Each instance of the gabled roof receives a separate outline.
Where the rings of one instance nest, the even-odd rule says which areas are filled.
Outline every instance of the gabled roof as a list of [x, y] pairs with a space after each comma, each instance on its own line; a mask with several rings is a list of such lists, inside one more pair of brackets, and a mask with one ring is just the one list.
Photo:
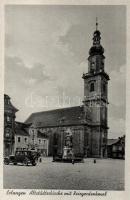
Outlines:
[[70, 125], [75, 125], [82, 124], [84, 121], [84, 111], [83, 106], [74, 106], [76, 107], [71, 107], [58, 109], [54, 110], [40, 112], [34, 113], [33, 112], [25, 122], [26, 123], [31, 123], [35, 125], [37, 127], [48, 127], [53, 126]]

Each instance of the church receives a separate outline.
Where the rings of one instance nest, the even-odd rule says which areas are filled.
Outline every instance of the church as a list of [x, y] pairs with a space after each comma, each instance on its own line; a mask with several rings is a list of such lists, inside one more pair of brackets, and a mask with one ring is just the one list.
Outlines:
[[107, 114], [108, 106], [108, 87], [109, 75], [105, 71], [105, 62], [104, 49], [101, 44], [101, 34], [98, 28], [98, 23], [96, 23], [96, 29], [93, 35], [93, 44], [89, 51], [88, 62], [88, 72], [83, 74], [82, 78], [84, 82], [84, 94], [83, 105], [79, 106], [65, 108], [39, 112], [34, 113], [33, 112], [25, 122], [26, 123], [32, 123], [32, 127], [30, 127], [30, 131], [34, 131], [43, 134], [47, 136], [49, 140], [49, 146], [48, 155], [51, 156], [55, 154], [59, 155], [63, 155], [63, 150], [65, 143], [66, 134], [71, 132], [73, 140], [72, 144], [74, 155], [86, 157], [95, 157], [99, 158], [103, 157], [107, 157], [107, 148], [108, 126], [108, 118]]

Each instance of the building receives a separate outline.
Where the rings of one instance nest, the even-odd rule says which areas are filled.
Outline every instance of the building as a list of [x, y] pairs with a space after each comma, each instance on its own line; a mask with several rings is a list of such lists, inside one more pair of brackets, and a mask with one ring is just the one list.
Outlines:
[[35, 135], [35, 130], [32, 125], [31, 123], [27, 123], [17, 122], [15, 120], [16, 117], [15, 114], [18, 110], [12, 104], [9, 96], [5, 94], [4, 97], [4, 156], [8, 156], [15, 153], [16, 150], [27, 150], [34, 149], [40, 153], [41, 155], [46, 156], [48, 155], [48, 139], [46, 135], [41, 133], [40, 131], [37, 131]]
[[28, 150], [29, 146], [28, 143], [29, 145], [29, 134], [28, 129], [30, 125], [31, 124], [27, 124], [19, 122], [15, 122], [15, 143], [14, 148], [15, 152], [17, 150]]
[[105, 70], [105, 63], [104, 48], [100, 45], [101, 39], [101, 35], [98, 29], [98, 25], [96, 22], [96, 30], [93, 35], [93, 44], [89, 51], [88, 64], [88, 73], [83, 74], [84, 86], [84, 96], [83, 105], [79, 106], [59, 109], [49, 111], [45, 111], [31, 114], [25, 123], [31, 123], [35, 126], [35, 130], [43, 132], [48, 136], [49, 140], [49, 155], [59, 154], [63, 154], [63, 147], [64, 149], [66, 135], [68, 134], [68, 129], [71, 131], [73, 140], [73, 150], [75, 155], [81, 155], [91, 157], [103, 157], [107, 156], [107, 144], [108, 126], [107, 121], [108, 89], [108, 85], [109, 77]]
[[15, 115], [18, 110], [17, 108], [16, 108], [12, 105], [11, 100], [9, 96], [5, 94], [4, 97], [4, 156], [7, 156], [14, 153], [15, 136], [15, 117], [16, 117]]
[[109, 158], [117, 158], [124, 159], [125, 157], [125, 136], [121, 136], [123, 137], [119, 137], [118, 139], [108, 139], [107, 148], [107, 153]]
[[41, 154], [43, 156], [48, 156], [48, 140], [47, 136], [46, 136], [40, 132], [36, 132], [32, 124], [28, 124], [19, 122], [16, 122], [15, 125], [15, 140], [14, 151], [19, 150], [35, 150]]
[[33, 123], [29, 128], [28, 133], [29, 131], [29, 138], [28, 147], [31, 149], [33, 149], [40, 153], [43, 156], [48, 156], [48, 145], [49, 143], [48, 136], [39, 130], [36, 129]]
[[[76, 107], [66, 108], [48, 111], [41, 112], [37, 113], [33, 113], [26, 121], [26, 123], [30, 123], [30, 121], [33, 125], [33, 129], [31, 131], [34, 135], [34, 144], [37, 139], [36, 135], [38, 131], [42, 134], [47, 135], [49, 142], [49, 153], [48, 151], [49, 156], [51, 156], [55, 153], [62, 154], [64, 144], [65, 140], [64, 140], [67, 133], [68, 128], [71, 128], [72, 131], [75, 136], [73, 140], [74, 150], [75, 148], [75, 153], [84, 153], [84, 146], [83, 142], [84, 138], [84, 113], [83, 106], [78, 106]], [[55, 149], [54, 151], [54, 147], [55, 145]]]

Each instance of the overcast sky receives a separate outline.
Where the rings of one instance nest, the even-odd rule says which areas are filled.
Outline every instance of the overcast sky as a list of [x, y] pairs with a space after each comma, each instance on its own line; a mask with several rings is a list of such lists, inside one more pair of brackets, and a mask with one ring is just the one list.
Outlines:
[[92, 36], [95, 29], [95, 20], [98, 16], [99, 25], [99, 29], [101, 32], [102, 41], [101, 42], [105, 50], [105, 70], [109, 75], [110, 77], [108, 94], [109, 98], [108, 124], [110, 128], [109, 131], [109, 138], [115, 138], [124, 134], [125, 134], [125, 84], [126, 62], [126, 13], [125, 6], [52, 6], [42, 5], [17, 6], [11, 5], [5, 7], [5, 93], [9, 95], [11, 98], [13, 105], [19, 109], [16, 115], [16, 120], [21, 121], [25, 121], [32, 112], [54, 109], [60, 106], [63, 107], [79, 105], [82, 103], [83, 97], [83, 83], [82, 74], [88, 70], [87, 61], [88, 53], [89, 49], [92, 45]]

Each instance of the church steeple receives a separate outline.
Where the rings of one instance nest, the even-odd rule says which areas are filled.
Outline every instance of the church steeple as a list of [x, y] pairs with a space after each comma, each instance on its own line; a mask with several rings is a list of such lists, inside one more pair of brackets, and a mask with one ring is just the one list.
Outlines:
[[100, 45], [100, 41], [101, 39], [100, 35], [100, 31], [98, 31], [98, 25], [97, 16], [96, 18], [96, 30], [93, 35], [93, 45]]
[[90, 48], [89, 53], [90, 56], [97, 55], [103, 55], [104, 53], [104, 49], [100, 43], [101, 43], [101, 34], [99, 30], [98, 29], [98, 23], [96, 19], [96, 29], [93, 34], [93, 46]]
[[98, 18], [96, 16], [96, 30], [98, 30]]
[[88, 72], [91, 73], [98, 73], [102, 71], [104, 71], [104, 62], [105, 58], [104, 53], [104, 49], [101, 44], [101, 34], [99, 30], [98, 29], [98, 23], [96, 18], [96, 29], [93, 34], [93, 44], [89, 51], [89, 55], [88, 60], [89, 64], [89, 68]]
[[[98, 27], [98, 23], [96, 19], [96, 29], [93, 34], [93, 42], [92, 46], [89, 51], [88, 64], [88, 72], [85, 74], [83, 74], [84, 84], [84, 109], [87, 117], [88, 113], [88, 109], [89, 110], [90, 116], [90, 120], [89, 125], [91, 128], [90, 134], [90, 138], [92, 138], [91, 142], [90, 149], [91, 154], [95, 157], [105, 156], [106, 149], [107, 143], [107, 132], [108, 126], [107, 121], [107, 114], [108, 94], [108, 84], [109, 76], [105, 71], [105, 62], [104, 49], [101, 44], [101, 34]], [[95, 145], [98, 144], [97, 146]]]

